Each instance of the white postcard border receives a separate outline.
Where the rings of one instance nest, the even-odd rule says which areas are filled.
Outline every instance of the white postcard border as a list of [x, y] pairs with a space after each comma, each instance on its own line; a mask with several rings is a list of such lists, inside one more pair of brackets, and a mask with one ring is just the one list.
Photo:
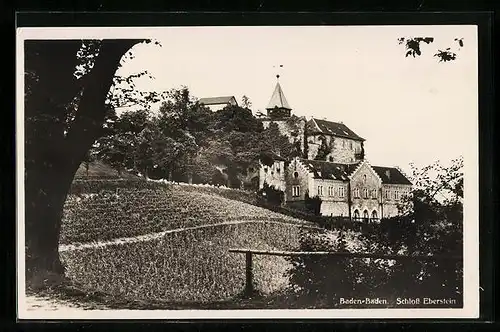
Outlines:
[[[19, 319], [125, 319], [247, 319], [251, 318], [266, 319], [370, 319], [385, 318], [405, 319], [428, 318], [479, 318], [479, 208], [478, 109], [468, 115], [470, 143], [464, 150], [464, 198], [464, 221], [464, 260], [464, 279], [463, 308], [451, 309], [414, 309], [404, 308], [382, 309], [316, 309], [312, 310], [292, 309], [254, 310], [89, 310], [85, 311], [77, 310], [46, 312], [26, 311], [25, 284], [24, 187], [24, 48], [23, 42], [27, 39], [97, 39], [112, 38], [116, 39], [133, 38], [152, 38], [164, 29], [187, 29], [244, 28], [239, 27], [80, 27], [45, 28], [17, 28], [16, 44], [16, 116], [17, 180], [17, 214], [17, 306]], [[477, 26], [430, 26], [400, 26], [406, 28], [405, 33], [426, 33], [438, 28], [475, 28], [477, 50]], [[365, 28], [369, 26], [343, 26], [340, 28]], [[314, 26], [295, 26], [289, 28], [319, 28]], [[372, 26], [379, 28], [394, 28], [398, 26]], [[478, 100], [477, 81], [476, 82], [476, 100]]]

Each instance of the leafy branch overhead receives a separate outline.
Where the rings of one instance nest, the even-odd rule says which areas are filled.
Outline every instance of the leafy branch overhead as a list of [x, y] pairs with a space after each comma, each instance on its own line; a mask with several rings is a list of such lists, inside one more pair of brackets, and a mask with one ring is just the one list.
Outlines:
[[[421, 43], [430, 44], [434, 42], [434, 37], [414, 37], [406, 38], [402, 37], [397, 39], [400, 45], [404, 44], [406, 50], [405, 57], [412, 56], [414, 57], [422, 55]], [[446, 62], [456, 60], [457, 56], [456, 52], [452, 51], [451, 46], [443, 50], [438, 49], [434, 56], [438, 58], [440, 62]], [[455, 38], [454, 40], [458, 45], [457, 53], [464, 45], [463, 38]]]

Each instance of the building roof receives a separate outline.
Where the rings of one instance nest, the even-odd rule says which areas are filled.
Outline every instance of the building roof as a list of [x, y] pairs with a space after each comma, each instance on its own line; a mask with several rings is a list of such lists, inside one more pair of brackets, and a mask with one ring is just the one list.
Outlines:
[[359, 136], [346, 126], [342, 123], [340, 123], [312, 118], [308, 123], [308, 128], [311, 134], [319, 133], [327, 135], [331, 135], [335, 136], [348, 138], [361, 141], [365, 140]]
[[236, 100], [234, 96], [223, 96], [219, 97], [216, 97], [200, 98], [199, 101], [200, 104], [208, 105], [225, 104], [229, 104], [233, 98], [236, 103]]
[[271, 110], [269, 109], [280, 108], [291, 110], [291, 108], [288, 103], [285, 97], [279, 82], [277, 82], [276, 86], [268, 105], [266, 109]]
[[400, 170], [394, 167], [371, 166], [379, 176], [382, 180], [382, 183], [387, 184], [405, 184], [410, 185], [412, 184]]
[[275, 161], [279, 161], [288, 162], [289, 160], [273, 152], [263, 152], [260, 154], [260, 158], [270, 158], [274, 160]]
[[303, 159], [299, 159], [301, 163], [306, 166], [307, 169], [313, 173], [314, 178], [321, 179], [327, 179], [334, 180], [347, 181], [349, 176], [356, 168], [357, 164], [345, 164], [335, 163], [324, 161]]

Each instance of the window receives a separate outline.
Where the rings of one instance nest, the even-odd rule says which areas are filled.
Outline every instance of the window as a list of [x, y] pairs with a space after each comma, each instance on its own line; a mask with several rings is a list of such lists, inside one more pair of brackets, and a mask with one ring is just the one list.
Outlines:
[[360, 219], [360, 215], [358, 210], [356, 209], [354, 212], [354, 220], [358, 220]]
[[368, 197], [368, 189], [364, 188], [363, 191], [363, 196], [366, 200]]
[[385, 190], [385, 197], [386, 199], [390, 199], [390, 191], [389, 190]]
[[368, 222], [369, 220], [369, 214], [367, 210], [364, 210], [363, 214], [363, 218], [365, 222]]
[[399, 199], [399, 191], [396, 190], [394, 193], [394, 199], [397, 200]]
[[294, 178], [298, 178], [298, 174], [299, 176], [298, 172], [294, 172], [294, 176], [293, 174]]
[[351, 151], [353, 149], [353, 145], [351, 140], [349, 143], [349, 144]]
[[373, 189], [371, 195], [372, 198], [375, 199], [376, 199], [378, 195], [377, 194], [377, 190], [375, 189]]
[[328, 196], [333, 196], [334, 194], [333, 189], [335, 189], [331, 186], [329, 186], [328, 189]]
[[354, 198], [358, 198], [360, 197], [359, 194], [359, 190], [360, 189], [356, 188], [353, 190], [353, 194]]
[[323, 194], [323, 186], [318, 186], [318, 196], [322, 196]]
[[366, 182], [367, 177], [365, 173], [363, 176], [363, 183], [367, 183]]
[[264, 169], [265, 174], [266, 173], [268, 172], [268, 168], [266, 166]]
[[345, 195], [345, 189], [344, 187], [340, 187], [338, 190], [339, 193], [339, 197], [344, 197]]
[[296, 197], [300, 196], [300, 186], [292, 186], [292, 197]]
[[371, 217], [372, 221], [374, 221], [378, 220], [378, 215], [376, 210], [373, 210], [372, 213]]
[[280, 172], [280, 168], [277, 168], [276, 170], [279, 175]]
[[330, 156], [329, 159], [330, 162], [333, 162], [334, 161], [333, 156]]

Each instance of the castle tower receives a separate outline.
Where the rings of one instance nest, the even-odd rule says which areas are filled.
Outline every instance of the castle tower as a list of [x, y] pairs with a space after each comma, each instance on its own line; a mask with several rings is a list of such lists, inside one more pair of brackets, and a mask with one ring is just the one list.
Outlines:
[[286, 118], [291, 116], [291, 108], [288, 103], [286, 99], [280, 84], [279, 81], [279, 75], [276, 75], [277, 79], [277, 83], [268, 105], [266, 108], [268, 117], [271, 119], [279, 119]]

